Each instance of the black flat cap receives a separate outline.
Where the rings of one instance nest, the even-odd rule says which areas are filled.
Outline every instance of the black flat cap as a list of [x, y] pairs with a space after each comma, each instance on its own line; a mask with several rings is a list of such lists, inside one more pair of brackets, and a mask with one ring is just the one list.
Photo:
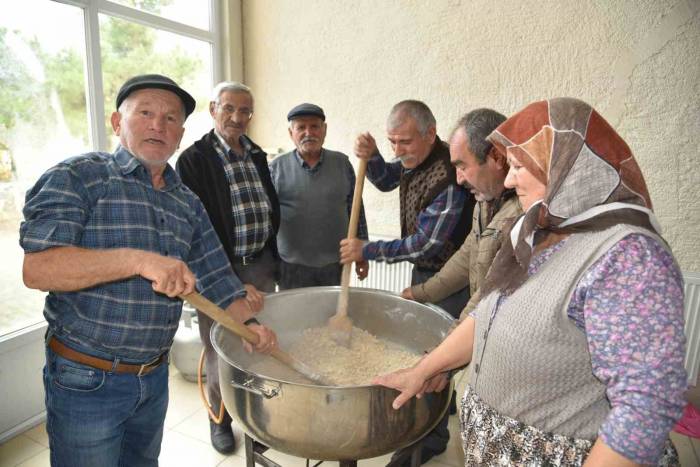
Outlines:
[[298, 117], [307, 116], [312, 116], [320, 118], [325, 122], [325, 116], [324, 112], [322, 108], [316, 105], [309, 103], [303, 103], [296, 106], [290, 110], [287, 116], [288, 122]]
[[182, 88], [178, 86], [176, 82], [165, 76], [157, 74], [145, 74], [132, 77], [125, 82], [120, 89], [117, 95], [116, 102], [117, 109], [126, 98], [132, 93], [137, 90], [154, 88], [167, 90], [176, 94], [183, 102], [185, 109], [185, 117], [189, 116], [194, 110], [196, 104], [194, 98]]

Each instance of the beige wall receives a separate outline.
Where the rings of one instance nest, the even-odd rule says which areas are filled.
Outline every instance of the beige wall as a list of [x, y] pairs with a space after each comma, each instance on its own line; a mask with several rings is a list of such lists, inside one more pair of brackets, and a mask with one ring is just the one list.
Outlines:
[[[355, 135], [369, 129], [379, 139], [383, 154], [391, 154], [383, 130], [387, 112], [393, 103], [409, 97], [424, 100], [436, 114], [439, 134], [446, 138], [458, 116], [476, 107], [490, 106], [508, 115], [532, 101], [555, 96], [574, 96], [590, 102], [624, 137], [640, 162], [663, 230], [684, 271], [700, 271], [700, 159], [697, 136], [700, 131], [700, 2], [665, 0], [511, 0], [505, 1], [409, 0], [242, 0], [244, 79], [256, 94], [256, 112], [251, 134], [261, 146], [291, 148], [284, 116], [292, 106], [304, 101], [316, 102], [326, 110], [329, 126], [326, 147], [351, 153]], [[398, 231], [398, 193], [382, 194], [369, 185], [365, 196], [371, 233], [396, 235]]]

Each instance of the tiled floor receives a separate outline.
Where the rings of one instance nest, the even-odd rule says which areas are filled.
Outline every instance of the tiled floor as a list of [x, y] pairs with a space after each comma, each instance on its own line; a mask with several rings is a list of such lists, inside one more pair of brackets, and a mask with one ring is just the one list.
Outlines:
[[[245, 462], [241, 430], [235, 432], [238, 448], [234, 454], [227, 457], [216, 452], [209, 443], [209, 428], [206, 411], [200, 400], [197, 385], [187, 381], [171, 366], [170, 387], [170, 403], [165, 422], [166, 431], [163, 440], [160, 465], [164, 467], [195, 466], [202, 467], [245, 467]], [[49, 457], [48, 442], [44, 423], [16, 437], [0, 446], [0, 467], [49, 467]], [[446, 452], [430, 461], [426, 466], [431, 467], [460, 466], [464, 464], [458, 433], [458, 417], [453, 415], [450, 419], [450, 432], [452, 436]], [[683, 436], [673, 433], [672, 438], [681, 456], [681, 467], [700, 467], [700, 440]], [[284, 467], [302, 467], [306, 465], [305, 460], [269, 450], [266, 455]], [[391, 454], [387, 455], [378, 458], [363, 460], [358, 463], [360, 467], [380, 467], [385, 465]], [[458, 377], [458, 391], [462, 393], [465, 380]], [[328, 462], [321, 465], [335, 465], [338, 463]], [[692, 398], [697, 398], [700, 391], [696, 391]]]

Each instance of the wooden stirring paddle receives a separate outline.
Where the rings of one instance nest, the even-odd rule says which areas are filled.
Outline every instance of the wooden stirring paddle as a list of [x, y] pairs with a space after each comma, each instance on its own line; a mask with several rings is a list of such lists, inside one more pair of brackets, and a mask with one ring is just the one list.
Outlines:
[[[341, 289], [336, 310], [336, 314], [329, 319], [328, 326], [335, 341], [340, 344], [348, 347], [350, 343], [352, 329], [353, 325], [352, 321], [347, 315], [349, 296], [349, 287], [352, 264], [348, 263], [343, 266], [341, 280]], [[360, 159], [357, 173], [347, 237], [352, 238], [356, 238], [362, 201], [362, 194], [367, 164], [366, 160]]]
[[[190, 303], [193, 307], [202, 312], [218, 323], [230, 330], [235, 334], [244, 339], [253, 345], [257, 344], [259, 336], [244, 325], [240, 323], [219, 307], [198, 293], [194, 292], [186, 295], [180, 295], [180, 298]], [[269, 353], [273, 357], [282, 363], [290, 367], [309, 379], [317, 383], [327, 385], [333, 384], [308, 366], [296, 358], [278, 348]]]

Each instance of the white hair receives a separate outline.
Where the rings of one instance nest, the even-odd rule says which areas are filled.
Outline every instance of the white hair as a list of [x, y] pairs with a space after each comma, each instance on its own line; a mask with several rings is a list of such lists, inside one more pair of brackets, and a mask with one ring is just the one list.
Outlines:
[[436, 127], [436, 121], [434, 116], [428, 106], [423, 102], [415, 100], [404, 100], [394, 105], [387, 120], [387, 129], [392, 130], [403, 124], [407, 118], [411, 118], [415, 120], [419, 132], [422, 136], [426, 136], [431, 127]]
[[211, 96], [211, 101], [217, 104], [220, 102], [220, 97], [222, 93], [227, 92], [240, 93], [244, 93], [249, 95], [252, 101], [254, 100], [251, 89], [247, 86], [239, 82], [228, 81], [224, 81], [219, 83], [213, 88]]

